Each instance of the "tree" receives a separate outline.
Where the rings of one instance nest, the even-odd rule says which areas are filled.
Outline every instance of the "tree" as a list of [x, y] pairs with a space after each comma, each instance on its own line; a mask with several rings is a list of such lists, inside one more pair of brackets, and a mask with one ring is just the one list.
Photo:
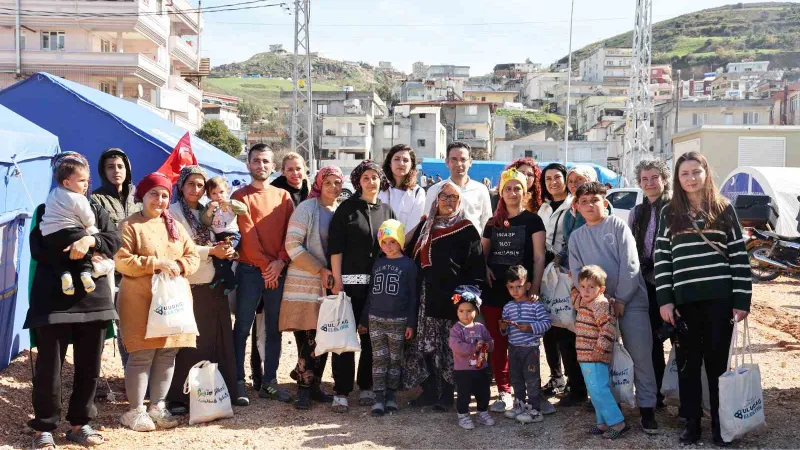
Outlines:
[[221, 120], [207, 120], [196, 133], [197, 136], [215, 146], [221, 150], [232, 156], [238, 156], [242, 150], [242, 143], [227, 128]]

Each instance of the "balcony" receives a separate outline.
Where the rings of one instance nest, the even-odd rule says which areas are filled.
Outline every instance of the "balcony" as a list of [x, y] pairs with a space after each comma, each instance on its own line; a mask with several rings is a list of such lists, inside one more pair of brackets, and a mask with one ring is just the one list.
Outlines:
[[469, 139], [465, 138], [458, 138], [457, 141], [463, 142], [467, 144], [473, 148], [480, 148], [489, 149], [489, 140], [480, 138]]
[[[23, 67], [26, 71], [44, 71], [71, 68], [84, 68], [87, 74], [115, 77], [135, 76], [156, 86], [163, 86], [167, 81], [167, 69], [146, 55], [137, 53], [74, 52], [62, 51], [45, 51], [23, 50], [21, 59]], [[0, 50], [0, 70], [16, 68], [16, 58], [14, 50]]]
[[197, 6], [192, 5], [186, 0], [171, 0], [172, 5], [171, 8], [178, 14], [172, 14], [172, 20], [189, 28], [184, 34], [198, 34], [203, 27], [203, 20], [200, 14], [197, 13]]
[[190, 70], [196, 70], [199, 62], [199, 57], [196, 49], [189, 45], [182, 39], [178, 36], [170, 36], [169, 41], [169, 52], [171, 59], [176, 60]]
[[[159, 45], [165, 45], [169, 32], [169, 17], [165, 15], [159, 16], [154, 14], [154, 2], [146, 0], [131, 0], [121, 1], [107, 0], [73, 1], [57, 0], [36, 0], [35, 6], [25, 5], [32, 2], [23, 2], [23, 7], [35, 11], [48, 12], [40, 15], [33, 13], [26, 13], [23, 18], [25, 26], [34, 29], [46, 29], [72, 27], [78, 26], [85, 29], [115, 32], [139, 32]], [[0, 14], [0, 27], [14, 25], [15, 18], [12, 13], [16, 7], [15, 0], [0, 0], [0, 10], [10, 11], [8, 14]], [[69, 18], [73, 15], [82, 15], [79, 19]]]
[[169, 76], [169, 88], [187, 94], [189, 98], [197, 103], [201, 103], [202, 101], [203, 91], [196, 87], [192, 84], [186, 81], [180, 76], [174, 75]]
[[362, 150], [367, 152], [368, 148], [367, 142], [368, 136], [330, 136], [326, 135], [321, 137], [321, 147], [331, 150], [342, 149]]
[[168, 111], [159, 108], [144, 99], [140, 98], [127, 98], [127, 97], [123, 99], [131, 102], [141, 106], [149, 110], [155, 114], [163, 118], [168, 119], [169, 115]]

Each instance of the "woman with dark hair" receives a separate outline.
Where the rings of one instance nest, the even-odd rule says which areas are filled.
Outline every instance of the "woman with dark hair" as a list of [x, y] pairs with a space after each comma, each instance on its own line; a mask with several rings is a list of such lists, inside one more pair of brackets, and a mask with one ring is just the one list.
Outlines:
[[728, 200], [719, 193], [706, 159], [701, 153], [692, 151], [681, 155], [676, 162], [673, 183], [673, 196], [668, 205], [662, 209], [655, 254], [655, 278], [658, 302], [662, 319], [675, 326], [677, 315], [686, 325], [686, 330], [680, 336], [680, 345], [675, 348], [679, 368], [680, 415], [687, 420], [679, 440], [684, 444], [693, 444], [701, 438], [702, 398], [701, 365], [705, 363], [710, 399], [713, 442], [717, 445], [727, 445], [722, 439], [720, 429], [718, 379], [727, 369], [728, 356], [734, 321], [746, 319], [750, 308], [752, 293], [750, 264], [736, 213]]
[[[332, 291], [335, 295], [343, 291], [351, 298], [353, 311], [356, 318], [362, 317], [363, 310], [366, 305], [373, 265], [380, 252], [377, 234], [379, 226], [386, 220], [395, 218], [394, 214], [387, 204], [382, 203], [378, 198], [379, 190], [388, 188], [389, 183], [379, 165], [371, 160], [365, 160], [350, 173], [351, 181], [356, 190], [355, 194], [343, 202], [336, 210], [330, 222], [328, 248], [334, 282]], [[353, 388], [354, 377], [356, 378], [354, 352], [346, 352], [332, 357], [332, 370], [336, 373], [332, 409], [336, 412], [343, 413], [349, 410], [348, 397]], [[375, 398], [372, 389], [372, 349], [369, 333], [360, 334], [361, 344], [357, 380], [360, 391], [359, 404], [363, 406], [373, 406]]]
[[[526, 196], [522, 205], [524, 209], [532, 213], [536, 214], [539, 210], [542, 204], [542, 192], [541, 180], [543, 172], [538, 165], [535, 160], [529, 157], [524, 157], [513, 161], [504, 169], [506, 170], [514, 168], [526, 177], [527, 183]], [[503, 195], [498, 189], [498, 196]]]
[[404, 224], [407, 233], [411, 233], [424, 213], [424, 207], [426, 199], [426, 191], [417, 185], [417, 158], [412, 148], [404, 144], [397, 144], [390, 149], [383, 163], [383, 170], [388, 178], [389, 187], [381, 190], [378, 196], [382, 203], [389, 205], [398, 220]]
[[[505, 275], [507, 270], [512, 266], [521, 265], [527, 269], [530, 286], [529, 296], [532, 300], [538, 298], [545, 264], [545, 228], [539, 216], [523, 207], [523, 202], [527, 197], [528, 178], [516, 169], [512, 168], [502, 172], [498, 188], [500, 195], [497, 209], [483, 231], [482, 248], [487, 263], [486, 280], [488, 287], [483, 296], [484, 305], [481, 311], [484, 317], [486, 326], [494, 341], [495, 349], [491, 354], [493, 375], [499, 391], [498, 399], [491, 407], [492, 412], [503, 412], [515, 406], [511, 394], [509, 379], [508, 338], [500, 330], [503, 307], [512, 299], [507, 289]], [[548, 414], [556, 411], [546, 400], [541, 405], [534, 405], [538, 411]]]
[[453, 355], [449, 345], [450, 330], [457, 321], [456, 311], [453, 305], [452, 296], [455, 288], [460, 285], [481, 285], [486, 273], [479, 235], [472, 222], [466, 218], [461, 197], [461, 188], [448, 179], [442, 185], [433, 201], [429, 214], [420, 222], [406, 246], [406, 254], [415, 260], [419, 269], [420, 287], [420, 301], [417, 332], [408, 349], [403, 368], [404, 387], [410, 390], [422, 384], [423, 390], [421, 395], [410, 402], [410, 406], [433, 406], [436, 411], [447, 411], [452, 407], [454, 399]]

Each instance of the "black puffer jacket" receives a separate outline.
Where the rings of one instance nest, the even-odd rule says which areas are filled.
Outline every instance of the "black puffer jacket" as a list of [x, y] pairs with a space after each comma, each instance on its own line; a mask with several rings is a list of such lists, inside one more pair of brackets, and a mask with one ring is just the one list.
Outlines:
[[274, 180], [271, 185], [285, 190], [289, 193], [294, 203], [295, 207], [308, 198], [309, 192], [309, 180], [304, 178], [299, 189], [290, 185], [287, 179], [283, 174]]
[[[111, 220], [117, 227], [120, 222], [130, 215], [141, 210], [142, 206], [134, 202], [135, 187], [132, 182], [131, 164], [126, 154], [121, 149], [115, 148], [110, 148], [103, 152], [100, 157], [98, 164], [98, 172], [103, 185], [98, 189], [93, 191], [90, 198], [96, 202], [108, 213]], [[120, 192], [115, 184], [110, 183], [105, 174], [105, 164], [106, 160], [113, 157], [121, 157], [126, 167], [126, 177], [124, 182], [122, 191]]]

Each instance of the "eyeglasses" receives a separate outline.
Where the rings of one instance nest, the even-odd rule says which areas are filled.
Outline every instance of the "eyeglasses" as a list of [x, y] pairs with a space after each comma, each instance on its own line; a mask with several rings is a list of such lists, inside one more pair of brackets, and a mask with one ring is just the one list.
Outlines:
[[451, 202], [456, 201], [459, 199], [459, 195], [455, 194], [439, 194], [438, 197], [439, 201]]

